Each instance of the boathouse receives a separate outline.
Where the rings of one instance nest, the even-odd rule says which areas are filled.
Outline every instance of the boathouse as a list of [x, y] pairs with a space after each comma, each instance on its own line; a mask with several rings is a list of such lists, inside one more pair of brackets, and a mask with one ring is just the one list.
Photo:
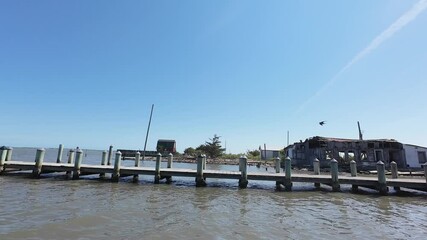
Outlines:
[[359, 169], [375, 169], [377, 161], [383, 161], [386, 167], [388, 167], [392, 161], [396, 162], [399, 168], [407, 168], [405, 153], [403, 146], [403, 144], [392, 139], [382, 139], [364, 140], [352, 139], [332, 138], [316, 136], [293, 144], [285, 148], [285, 154], [292, 159], [292, 165], [299, 167], [312, 167], [314, 158], [319, 159], [321, 167], [329, 167], [331, 159], [336, 159], [339, 165], [343, 168], [349, 167], [350, 161], [355, 160]]
[[157, 152], [163, 154], [161, 155], [166, 155], [170, 153], [174, 154], [175, 152], [176, 154], [176, 141], [174, 140], [159, 139], [157, 143], [157, 147], [156, 148]]
[[407, 163], [407, 167], [412, 168], [421, 168], [423, 164], [427, 162], [426, 154], [427, 150], [427, 147], [423, 147], [415, 145], [409, 144], [403, 144], [403, 146], [405, 153]]

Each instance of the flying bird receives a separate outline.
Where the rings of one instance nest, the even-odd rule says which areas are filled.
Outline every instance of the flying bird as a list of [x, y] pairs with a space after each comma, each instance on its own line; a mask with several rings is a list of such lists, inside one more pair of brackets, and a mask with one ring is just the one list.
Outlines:
[[327, 121], [323, 121], [319, 122], [319, 125], [323, 126], [326, 122]]

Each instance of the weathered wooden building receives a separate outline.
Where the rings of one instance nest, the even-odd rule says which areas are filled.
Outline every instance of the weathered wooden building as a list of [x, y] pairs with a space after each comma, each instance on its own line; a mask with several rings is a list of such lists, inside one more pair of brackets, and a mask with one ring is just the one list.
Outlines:
[[331, 159], [336, 159], [341, 167], [349, 166], [350, 160], [355, 160], [359, 169], [372, 169], [376, 167], [376, 162], [382, 160], [388, 168], [390, 162], [395, 161], [399, 168], [404, 168], [407, 166], [403, 147], [403, 144], [392, 139], [359, 140], [354, 139], [328, 138], [317, 136], [293, 144], [285, 148], [285, 152], [287, 156], [291, 157], [293, 165], [299, 167], [311, 167], [315, 158], [319, 159], [321, 166], [325, 167], [329, 166]]

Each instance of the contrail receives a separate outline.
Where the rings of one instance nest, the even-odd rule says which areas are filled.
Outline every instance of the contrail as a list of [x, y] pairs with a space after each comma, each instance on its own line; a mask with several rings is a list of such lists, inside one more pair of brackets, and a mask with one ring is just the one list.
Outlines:
[[327, 89], [348, 69], [357, 62], [373, 51], [378, 47], [385, 41], [391, 37], [400, 30], [412, 21], [421, 13], [427, 8], [427, 0], [421, 0], [414, 5], [410, 10], [406, 12], [393, 23], [385, 30], [371, 41], [370, 44], [361, 51], [354, 57], [339, 71], [324, 85], [313, 95], [301, 105], [297, 111], [297, 113], [301, 112], [307, 105], [320, 95]]

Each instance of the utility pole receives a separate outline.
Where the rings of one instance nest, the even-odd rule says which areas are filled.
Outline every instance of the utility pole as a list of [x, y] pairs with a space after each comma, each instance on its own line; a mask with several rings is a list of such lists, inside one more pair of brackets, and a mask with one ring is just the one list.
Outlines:
[[357, 121], [359, 134], [359, 140], [363, 140], [363, 136], [361, 130], [359, 121]]
[[150, 116], [147, 130], [145, 142], [144, 147], [143, 155], [142, 160], [146, 159], [145, 158], [146, 152], [146, 147], [149, 133], [151, 122], [153, 112], [154, 104], [152, 104]]

